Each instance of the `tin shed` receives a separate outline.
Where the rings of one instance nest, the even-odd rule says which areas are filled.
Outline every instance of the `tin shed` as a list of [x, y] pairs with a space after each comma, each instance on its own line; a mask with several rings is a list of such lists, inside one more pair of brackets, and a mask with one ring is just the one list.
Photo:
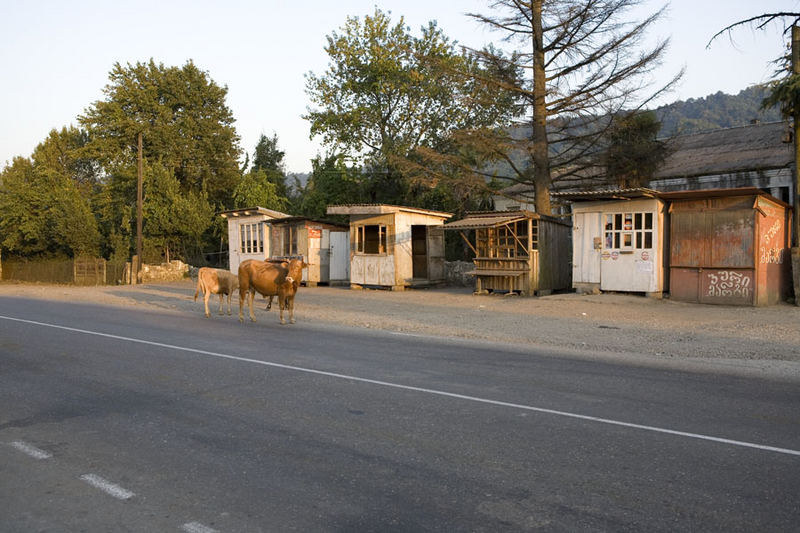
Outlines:
[[452, 214], [423, 209], [382, 204], [355, 204], [351, 205], [334, 205], [327, 208], [328, 215], [350, 215], [350, 287], [359, 288], [366, 286], [384, 287], [402, 291], [405, 287], [420, 287], [441, 283], [445, 280], [444, 263], [444, 242], [443, 223]]
[[616, 291], [623, 292], [642, 292], [654, 297], [661, 297], [665, 288], [664, 246], [665, 240], [665, 207], [657, 191], [643, 188], [554, 193], [551, 195], [571, 203], [573, 216], [572, 233], [573, 266], [572, 285], [578, 292]]
[[670, 297], [675, 300], [713, 304], [750, 305], [757, 306], [776, 304], [788, 296], [790, 284], [790, 241], [791, 209], [787, 204], [756, 188], [695, 191], [662, 193], [662, 197], [670, 201], [671, 232], [670, 239]]
[[240, 263], [247, 259], [253, 259], [264, 260], [270, 258], [270, 250], [269, 235], [265, 227], [266, 222], [273, 219], [289, 217], [288, 214], [260, 207], [252, 207], [223, 211], [218, 214], [227, 221], [228, 228], [229, 266], [230, 271], [236, 273]]
[[[544, 216], [527, 210], [466, 213], [464, 219], [445, 224], [445, 230], [458, 230], [475, 255], [473, 261], [475, 268], [470, 274], [475, 275], [475, 293], [496, 291], [518, 292], [527, 296], [548, 294], [554, 290], [570, 288], [570, 225], [555, 218]], [[472, 239], [464, 232], [472, 230]]]
[[303, 217], [288, 217], [269, 221], [271, 259], [286, 259], [300, 256], [308, 265], [303, 273], [303, 281], [308, 286], [315, 286], [319, 284], [335, 284], [344, 283], [349, 280], [349, 227], [315, 220]]

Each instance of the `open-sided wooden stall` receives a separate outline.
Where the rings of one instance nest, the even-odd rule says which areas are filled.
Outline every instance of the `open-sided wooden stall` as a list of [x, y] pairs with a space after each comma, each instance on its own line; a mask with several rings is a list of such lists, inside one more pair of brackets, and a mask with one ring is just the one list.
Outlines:
[[458, 230], [475, 255], [474, 260], [475, 270], [471, 272], [476, 277], [476, 293], [497, 291], [514, 292], [529, 296], [548, 294], [553, 291], [569, 288], [571, 283], [570, 243], [571, 225], [554, 218], [523, 210], [516, 211], [467, 213], [464, 219], [445, 224], [445, 230]]

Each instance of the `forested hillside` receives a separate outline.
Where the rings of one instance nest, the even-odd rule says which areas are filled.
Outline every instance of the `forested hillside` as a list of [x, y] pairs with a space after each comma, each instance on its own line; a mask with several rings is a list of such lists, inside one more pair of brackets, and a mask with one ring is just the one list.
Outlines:
[[741, 91], [736, 95], [731, 95], [720, 92], [701, 98], [694, 98], [683, 101], [679, 101], [660, 107], [655, 110], [662, 125], [659, 136], [664, 137], [691, 133], [713, 129], [724, 128], [746, 125], [755, 120], [767, 122], [780, 120], [780, 112], [776, 109], [761, 111], [760, 106], [767, 93], [766, 87], [762, 85], [755, 85]]

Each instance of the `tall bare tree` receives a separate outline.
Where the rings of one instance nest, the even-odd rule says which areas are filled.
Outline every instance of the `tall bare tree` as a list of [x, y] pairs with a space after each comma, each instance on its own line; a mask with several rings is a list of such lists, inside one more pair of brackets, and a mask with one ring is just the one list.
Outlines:
[[[511, 87], [506, 78], [496, 80], [498, 88], [515, 91], [523, 104], [524, 113], [517, 123], [525, 127], [503, 137], [495, 136], [496, 158], [507, 162], [511, 170], [506, 177], [515, 182], [533, 184], [535, 191], [535, 205], [539, 213], [551, 214], [550, 191], [554, 177], [563, 178], [576, 174], [593, 163], [593, 158], [602, 151], [603, 135], [620, 112], [639, 109], [654, 98], [673, 87], [682, 75], [683, 70], [661, 86], [654, 86], [650, 76], [660, 64], [669, 40], [660, 40], [650, 48], [643, 45], [646, 33], [663, 14], [666, 6], [641, 21], [627, 22], [632, 9], [640, 4], [641, 0], [494, 0], [489, 14], [468, 14], [502, 35], [513, 53], [504, 57], [493, 49], [471, 50], [487, 63], [510, 62], [523, 74]], [[522, 160], [513, 156], [522, 153]]]

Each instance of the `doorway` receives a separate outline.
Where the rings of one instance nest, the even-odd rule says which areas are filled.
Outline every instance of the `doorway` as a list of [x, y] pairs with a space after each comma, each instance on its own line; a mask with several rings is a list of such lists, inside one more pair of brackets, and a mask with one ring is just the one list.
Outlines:
[[427, 240], [427, 226], [423, 225], [411, 225], [412, 255], [412, 277], [416, 279], [428, 279], [428, 273]]

